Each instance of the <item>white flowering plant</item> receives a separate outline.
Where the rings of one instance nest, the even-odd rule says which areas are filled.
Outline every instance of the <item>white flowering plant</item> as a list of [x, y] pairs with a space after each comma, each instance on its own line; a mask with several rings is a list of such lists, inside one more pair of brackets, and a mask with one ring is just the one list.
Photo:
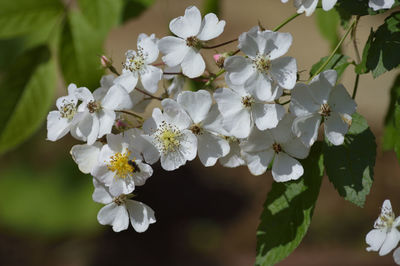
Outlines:
[[[104, 55], [100, 59], [101, 66], [110, 73], [94, 81], [84, 81], [88, 65], [80, 64], [77, 72], [65, 62], [67, 54], [61, 53], [59, 57], [64, 77], [68, 84], [68, 94], [55, 100], [57, 109], [47, 114], [47, 140], [56, 141], [69, 134], [81, 143], [72, 146], [70, 153], [80, 171], [93, 177], [93, 200], [104, 205], [96, 217], [101, 225], [111, 225], [115, 233], [128, 229], [130, 223], [136, 232], [146, 232], [156, 222], [157, 212], [144, 203], [135, 200], [137, 186], [146, 186], [146, 180], [156, 174], [152, 167], [159, 161], [163, 171], [173, 171], [198, 158], [206, 168], [218, 164], [229, 168], [247, 166], [251, 174], [259, 176], [271, 171], [274, 182], [265, 203], [257, 233], [257, 250], [256, 265], [272, 265], [284, 259], [299, 245], [309, 228], [325, 172], [341, 197], [359, 207], [363, 207], [372, 185], [376, 151], [375, 138], [366, 121], [357, 111], [356, 96], [361, 75], [371, 73], [375, 78], [400, 66], [400, 12], [391, 12], [400, 2], [396, 0], [294, 0], [296, 13], [274, 28], [267, 29], [260, 23], [232, 40], [219, 42], [217, 38], [222, 38], [226, 22], [218, 14], [210, 13], [203, 15], [196, 6], [187, 7], [180, 16], [171, 20], [169, 24], [170, 36], [141, 33], [133, 50], [126, 51], [122, 69], [118, 70], [110, 58]], [[339, 14], [344, 32], [334, 43], [332, 53], [312, 66], [307, 77], [298, 69], [296, 58], [286, 55], [295, 40], [290, 33], [281, 31], [284, 26], [301, 15], [310, 16], [316, 11]], [[389, 201], [385, 201], [380, 216], [366, 239], [369, 251], [379, 251], [379, 255], [385, 255], [395, 248], [400, 240], [400, 218], [395, 218]], [[399, 153], [400, 115], [399, 92], [395, 90], [387, 116], [384, 146]], [[362, 16], [389, 13], [384, 22], [376, 31], [372, 31], [361, 54], [356, 39], [356, 32]], [[36, 64], [41, 72], [50, 66], [47, 48], [40, 47], [35, 50], [35, 61], [29, 55], [26, 64]], [[351, 93], [340, 81], [341, 75], [354, 65], [355, 81]], [[74, 23], [82, 18], [82, 13], [68, 14], [69, 28], [64, 30], [69, 37], [86, 35], [73, 35]], [[351, 39], [354, 46], [355, 59], [338, 52], [346, 39]], [[204, 56], [203, 50], [216, 51], [211, 60]], [[400, 248], [394, 252], [395, 263], [400, 263]], [[11, 133], [5, 130], [0, 141], [6, 141]], [[83, 12], [89, 3], [83, 0], [80, 2]], [[236, 44], [235, 49], [225, 50], [227, 44]], [[95, 1], [100, 6], [111, 1]], [[215, 64], [213, 68], [208, 68], [206, 62]]]

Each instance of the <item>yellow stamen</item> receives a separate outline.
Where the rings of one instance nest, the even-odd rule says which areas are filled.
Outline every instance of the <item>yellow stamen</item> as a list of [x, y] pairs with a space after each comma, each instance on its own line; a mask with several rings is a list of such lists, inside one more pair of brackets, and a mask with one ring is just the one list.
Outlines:
[[115, 177], [125, 179], [130, 173], [134, 173], [135, 169], [132, 163], [130, 163], [129, 157], [131, 153], [130, 151], [127, 151], [123, 153], [115, 153], [115, 154], [111, 156], [111, 160], [107, 166], [109, 170], [115, 173]]

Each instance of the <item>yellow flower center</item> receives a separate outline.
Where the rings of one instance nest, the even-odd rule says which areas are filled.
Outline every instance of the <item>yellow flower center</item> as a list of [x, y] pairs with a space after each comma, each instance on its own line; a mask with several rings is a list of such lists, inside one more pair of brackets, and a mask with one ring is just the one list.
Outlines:
[[130, 151], [127, 151], [123, 153], [118, 152], [111, 156], [110, 161], [107, 166], [109, 170], [115, 173], [115, 177], [125, 179], [128, 175], [132, 173], [139, 172], [140, 170], [135, 162], [135, 160], [130, 160], [129, 157], [131, 153]]
[[259, 54], [257, 54], [257, 55], [253, 62], [254, 63], [253, 67], [257, 69], [260, 72], [266, 74], [268, 73], [271, 67], [271, 62], [269, 58], [270, 57], [265, 55]]
[[182, 135], [181, 131], [172, 125], [169, 124], [164, 121], [159, 128], [156, 133], [155, 137], [158, 143], [159, 149], [160, 149], [165, 153], [169, 152], [173, 152], [177, 150], [179, 148]]

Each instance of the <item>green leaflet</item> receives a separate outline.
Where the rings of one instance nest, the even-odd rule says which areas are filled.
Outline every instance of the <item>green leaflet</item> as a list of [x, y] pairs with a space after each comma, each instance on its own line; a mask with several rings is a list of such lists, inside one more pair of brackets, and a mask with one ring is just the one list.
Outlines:
[[99, 32], [89, 24], [80, 11], [71, 11], [68, 15], [68, 20], [64, 27], [61, 37], [59, 53], [60, 64], [64, 78], [66, 83], [75, 83], [78, 87], [85, 86], [92, 90], [96, 89], [99, 85], [99, 81], [104, 70], [100, 68], [100, 61], [99, 57], [102, 53], [102, 47], [105, 36], [104, 32]]
[[352, 124], [345, 138], [343, 145], [335, 146], [330, 143], [326, 140], [323, 150], [325, 168], [330, 181], [338, 191], [340, 195], [349, 201], [361, 207], [364, 205], [366, 198], [370, 191], [373, 181], [373, 172], [376, 156], [376, 148], [375, 137], [369, 128], [366, 120], [360, 115], [356, 113], [352, 117]]
[[396, 12], [387, 17], [384, 23], [374, 32], [371, 28], [371, 33], [363, 51], [363, 56], [361, 64], [357, 68], [357, 73], [363, 74], [371, 71], [374, 78], [378, 77], [384, 73], [393, 69], [400, 65], [400, 53], [398, 52], [400, 49], [400, 12]]
[[45, 119], [47, 113], [53, 99], [56, 76], [54, 61], [50, 60], [50, 52], [47, 46], [40, 46], [21, 55], [11, 67], [2, 79], [0, 85], [0, 146], [0, 153], [3, 153], [17, 145], [33, 134]]
[[400, 96], [400, 75], [398, 75], [391, 89], [390, 94], [390, 101], [387, 113], [385, 119], [385, 124], [383, 140], [383, 150], [390, 150], [394, 149], [396, 143], [400, 136], [400, 129], [396, 128], [395, 123], [395, 111], [397, 107], [397, 100]]
[[34, 30], [39, 30], [43, 27], [47, 27], [49, 25], [55, 25], [57, 22], [64, 9], [63, 4], [58, 0], [16, 0], [12, 1], [0, 1], [0, 38], [10, 38], [22, 35], [30, 32]]
[[[348, 61], [349, 61], [349, 57], [345, 55], [339, 54], [335, 54], [332, 59], [323, 70], [322, 72], [329, 69], [333, 69], [337, 71], [338, 75], [338, 80], [339, 80], [341, 76], [346, 69], [350, 64]], [[323, 57], [320, 61], [313, 65], [310, 71], [310, 77], [313, 76], [316, 71], [324, 64], [329, 57], [330, 56], [325, 56], [327, 57]]]
[[316, 16], [315, 16], [318, 28], [322, 36], [328, 41], [329, 41], [331, 50], [334, 50], [339, 41], [338, 29], [340, 20], [339, 16], [336, 10], [334, 9], [331, 10], [327, 12], [328, 11], [324, 11], [321, 9], [317, 9], [315, 13]]
[[204, 2], [203, 15], [210, 13], [213, 13], [217, 15], [220, 15], [221, 11], [221, 2], [218, 0], [207, 0]]
[[316, 142], [312, 148], [309, 157], [301, 162], [305, 171], [303, 176], [298, 180], [289, 182], [281, 183], [274, 182], [266, 200], [260, 219], [260, 224], [257, 230], [257, 250], [256, 265], [260, 266], [273, 265], [284, 259], [298, 246], [305, 235], [310, 225], [316, 201], [318, 197], [323, 175], [322, 143]]

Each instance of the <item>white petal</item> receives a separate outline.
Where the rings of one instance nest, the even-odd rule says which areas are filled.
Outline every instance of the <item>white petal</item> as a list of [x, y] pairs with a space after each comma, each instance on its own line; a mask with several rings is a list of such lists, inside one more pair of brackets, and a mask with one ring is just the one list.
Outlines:
[[336, 83], [337, 77], [337, 72], [334, 70], [326, 70], [315, 77], [309, 84], [309, 88], [311, 92], [311, 95], [316, 103], [322, 104], [327, 103], [330, 94], [332, 90]]
[[283, 143], [287, 142], [291, 139], [292, 139], [294, 135], [292, 132], [292, 125], [295, 117], [289, 113], [287, 113], [278, 124], [276, 128], [270, 129], [270, 131], [274, 139], [277, 143]]
[[216, 164], [217, 159], [226, 155], [229, 153], [230, 147], [228, 142], [220, 137], [205, 131], [197, 137], [198, 139], [198, 155], [200, 160], [206, 168], [207, 167], [212, 166]]
[[161, 153], [161, 157], [160, 160], [162, 168], [167, 171], [172, 171], [177, 169], [181, 166], [185, 164], [187, 160], [186, 159], [184, 155], [178, 150], [174, 152]]
[[392, 228], [390, 232], [387, 233], [386, 238], [379, 252], [379, 255], [382, 256], [386, 255], [390, 252], [395, 248], [396, 248], [400, 240], [400, 233], [396, 228]]
[[251, 132], [248, 138], [246, 139], [241, 141], [240, 146], [242, 150], [243, 151], [249, 153], [253, 153], [261, 151], [264, 151], [268, 149], [271, 149], [274, 142], [274, 140], [269, 130], [262, 131], [254, 127]]
[[301, 159], [305, 159], [308, 156], [310, 148], [306, 146], [306, 145], [302, 143], [300, 139], [296, 138], [293, 139], [285, 143], [281, 143], [282, 148], [284, 152], [291, 156], [295, 158]]
[[126, 203], [126, 207], [128, 211], [132, 227], [134, 228], [136, 232], [142, 232], [146, 231], [150, 224], [157, 222], [154, 215], [154, 211], [148, 206], [140, 202], [131, 200], [127, 200]]
[[79, 145], [74, 145], [71, 150], [70, 153], [73, 159], [78, 165], [79, 170], [85, 174], [89, 174], [97, 163], [100, 152], [102, 145], [100, 142], [96, 142], [92, 145], [86, 145], [88, 144]]
[[203, 41], [207, 41], [215, 38], [222, 34], [223, 31], [226, 24], [224, 20], [219, 21], [216, 15], [212, 13], [206, 14], [202, 22], [200, 32], [197, 36], [199, 39]]
[[377, 251], [380, 249], [384, 242], [386, 237], [386, 229], [373, 229], [367, 234], [365, 239], [366, 243], [370, 246], [365, 250], [370, 251]]
[[129, 218], [128, 213], [125, 206], [123, 205], [118, 206], [117, 204], [113, 203], [112, 203], [103, 207], [99, 212], [97, 218], [100, 224], [105, 225], [112, 225], [115, 232], [119, 232], [128, 228], [129, 222]]
[[246, 162], [250, 172], [254, 175], [260, 175], [266, 172], [267, 169], [274, 155], [274, 151], [271, 149], [268, 150], [256, 153], [242, 153], [243, 156]]
[[202, 75], [205, 69], [205, 64], [204, 60], [199, 52], [192, 48], [190, 48], [185, 56], [181, 65], [183, 74], [190, 78], [194, 78], [198, 77]]
[[311, 91], [309, 89], [308, 85], [301, 83], [297, 83], [293, 90], [292, 89], [291, 96], [290, 111], [296, 116], [306, 116], [311, 114], [316, 113], [319, 111], [321, 103], [316, 102], [311, 95]]
[[182, 107], [189, 115], [192, 119], [194, 123], [199, 123], [205, 119], [211, 107], [212, 101], [211, 95], [208, 91], [200, 90], [196, 92], [189, 91], [185, 91], [178, 95], [177, 101]]
[[160, 50], [164, 55], [162, 59], [167, 65], [173, 67], [178, 65], [181, 64], [186, 55], [191, 48], [186, 45], [186, 41], [182, 39], [170, 36], [169, 36], [162, 38], [158, 43], [158, 47]]
[[302, 176], [304, 172], [304, 170], [301, 164], [295, 159], [283, 152], [279, 152], [275, 157], [272, 168], [272, 173], [273, 177], [276, 182], [285, 182], [291, 180], [296, 180]]
[[105, 135], [111, 133], [112, 128], [114, 124], [115, 118], [116, 117], [115, 112], [111, 110], [104, 109], [98, 112], [99, 118], [99, 125], [98, 138], [100, 138]]
[[215, 105], [212, 105], [209, 112], [206, 117], [203, 121], [202, 124], [204, 129], [211, 132], [223, 135], [228, 135], [229, 133], [221, 126], [223, 123], [223, 117], [220, 112], [217, 104], [213, 104]]
[[191, 6], [185, 9], [185, 15], [174, 19], [170, 22], [169, 27], [171, 31], [172, 32], [176, 35], [182, 38], [186, 38], [188, 37], [195, 36], [199, 33], [201, 25], [201, 14], [198, 8], [194, 6]]
[[189, 116], [179, 104], [175, 101], [171, 99], [165, 99], [161, 102], [163, 107], [164, 112], [164, 116], [167, 122], [174, 125], [180, 129], [180, 130], [185, 129], [189, 127], [191, 123], [191, 120]]
[[112, 110], [117, 110], [128, 109], [132, 107], [131, 100], [130, 102], [129, 96], [125, 89], [117, 85], [113, 85], [108, 91], [104, 97], [101, 102], [101, 106], [105, 109]]
[[273, 101], [272, 82], [271, 78], [268, 76], [264, 74], [257, 71], [258, 72], [253, 72], [253, 75], [248, 78], [244, 85], [245, 89], [252, 95], [257, 99], [261, 101]]
[[279, 122], [283, 117], [285, 113], [285, 110], [283, 106], [278, 104], [269, 104], [255, 103], [253, 106], [253, 118], [258, 129], [263, 130], [274, 128], [278, 125]]
[[75, 90], [75, 94], [74, 95], [80, 100], [84, 102], [89, 102], [94, 100], [94, 98], [90, 90], [85, 87], [80, 87]]
[[294, 4], [298, 10], [297, 9], [297, 13], [301, 13], [305, 12], [306, 14], [306, 16], [308, 16], [312, 15], [316, 8], [318, 3], [318, 0], [295, 0], [294, 3]]
[[51, 141], [55, 141], [61, 138], [67, 134], [69, 132], [71, 123], [66, 118], [62, 118], [59, 111], [50, 111], [47, 117], [47, 139]]
[[342, 114], [346, 114], [350, 116], [356, 111], [356, 105], [355, 101], [351, 98], [346, 89], [342, 84], [340, 84], [333, 88], [329, 98], [328, 103], [331, 108], [332, 111], [337, 112]]
[[233, 168], [236, 167], [243, 165], [245, 165], [245, 162], [241, 156], [241, 154], [239, 144], [238, 142], [231, 142], [230, 145], [230, 151], [226, 156], [219, 159], [220, 163], [225, 167]]
[[255, 71], [250, 60], [250, 59], [242, 57], [243, 56], [231, 56], [226, 59], [224, 65], [225, 70], [227, 71], [227, 75], [230, 81], [235, 85], [243, 85], [251, 76]]
[[114, 83], [119, 85], [122, 87], [129, 93], [136, 87], [138, 81], [138, 77], [137, 73], [133, 73], [129, 71], [126, 71], [116, 78], [115, 77]]
[[321, 116], [318, 114], [312, 114], [310, 115], [298, 117], [294, 120], [292, 127], [293, 132], [296, 136], [300, 138], [301, 140], [306, 146], [311, 147], [316, 140], [317, 140], [318, 135], [318, 131], [320, 124], [321, 120]]
[[140, 162], [142, 161], [137, 160], [136, 162], [140, 170], [139, 172], [135, 172], [133, 175], [134, 182], [136, 186], [140, 186], [144, 185], [147, 179], [152, 176], [153, 172], [153, 170], [150, 165]]
[[394, 260], [396, 264], [400, 265], [400, 247], [396, 249], [393, 254]]
[[162, 77], [162, 70], [154, 66], [148, 65], [146, 66], [146, 70], [145, 72], [141, 74], [140, 78], [143, 85], [144, 89], [151, 93], [155, 93], [158, 89], [158, 84]]
[[393, 0], [369, 0], [369, 7], [373, 9], [375, 11], [382, 9], [390, 9], [393, 5], [395, 1]]
[[96, 202], [104, 204], [108, 204], [112, 202], [113, 200], [113, 198], [106, 187], [105, 187], [103, 183], [99, 182], [96, 178], [93, 178], [93, 184], [95, 188], [95, 189], [92, 195], [92, 199]]
[[142, 154], [144, 158], [147, 163], [152, 164], [156, 162], [159, 158], [160, 156], [159, 152], [155, 147], [152, 142], [151, 137], [149, 136], [144, 135], [142, 131], [136, 128], [135, 129], [131, 129], [125, 132], [126, 135], [130, 134], [132, 136], [130, 144], [130, 150], [135, 150]]
[[133, 180], [130, 180], [127, 178], [124, 179], [116, 176], [113, 178], [113, 182], [109, 185], [109, 191], [111, 195], [116, 197], [122, 194], [128, 194], [134, 191], [135, 187]]
[[181, 142], [180, 145], [179, 149], [181, 153], [185, 158], [185, 159], [189, 161], [193, 160], [196, 156], [197, 152], [197, 139], [195, 135], [192, 132], [188, 130], [184, 130], [182, 133], [183, 137]]
[[[78, 102], [78, 99], [77, 99], [75, 94], [70, 95], [61, 97], [56, 100], [56, 105], [58, 110], [62, 110], [62, 108], [65, 103], [70, 103], [74, 105], [72, 106], [76, 106]], [[76, 87], [75, 84], [74, 86]]]
[[269, 55], [270, 59], [273, 60], [286, 54], [290, 47], [292, 43], [292, 35], [289, 33], [285, 33], [268, 31], [264, 31], [259, 34], [259, 38], [262, 39], [261, 38], [265, 40], [264, 42], [265, 46], [263, 47], [262, 48], [263, 54], [265, 54]]
[[286, 89], [293, 89], [296, 83], [297, 77], [297, 66], [296, 61], [294, 58], [290, 57], [281, 57], [283, 58], [279, 58], [272, 61], [271, 66], [270, 73], [274, 81], [276, 81], [279, 85], [280, 86]]
[[344, 139], [344, 135], [348, 132], [349, 126], [342, 118], [338, 113], [332, 112], [331, 112], [330, 116], [326, 117], [325, 116], [324, 127], [325, 135], [330, 142], [335, 145], [339, 145], [343, 144]]
[[106, 88], [107, 89], [111, 88], [114, 84], [114, 82], [115, 76], [112, 74], [108, 74], [110, 75], [105, 75], [101, 77], [100, 83], [102, 88]]
[[154, 35], [148, 36], [147, 35], [143, 33], [139, 35], [138, 42], [137, 46], [141, 48], [145, 57], [145, 62], [146, 64], [150, 64], [157, 60], [159, 53], [159, 51], [157, 45], [157, 40]]
[[[255, 39], [254, 38], [254, 31], [253, 29], [249, 31], [251, 32], [245, 32], [240, 35], [238, 39], [239, 45], [238, 43], [238, 48], [244, 53], [248, 56], [252, 58], [255, 58], [259, 52], [260, 52], [259, 47]], [[258, 28], [255, 32], [255, 35], [257, 35]]]
[[322, 6], [325, 11], [327, 11], [333, 8], [335, 5], [337, 1], [338, 0], [322, 0]]

